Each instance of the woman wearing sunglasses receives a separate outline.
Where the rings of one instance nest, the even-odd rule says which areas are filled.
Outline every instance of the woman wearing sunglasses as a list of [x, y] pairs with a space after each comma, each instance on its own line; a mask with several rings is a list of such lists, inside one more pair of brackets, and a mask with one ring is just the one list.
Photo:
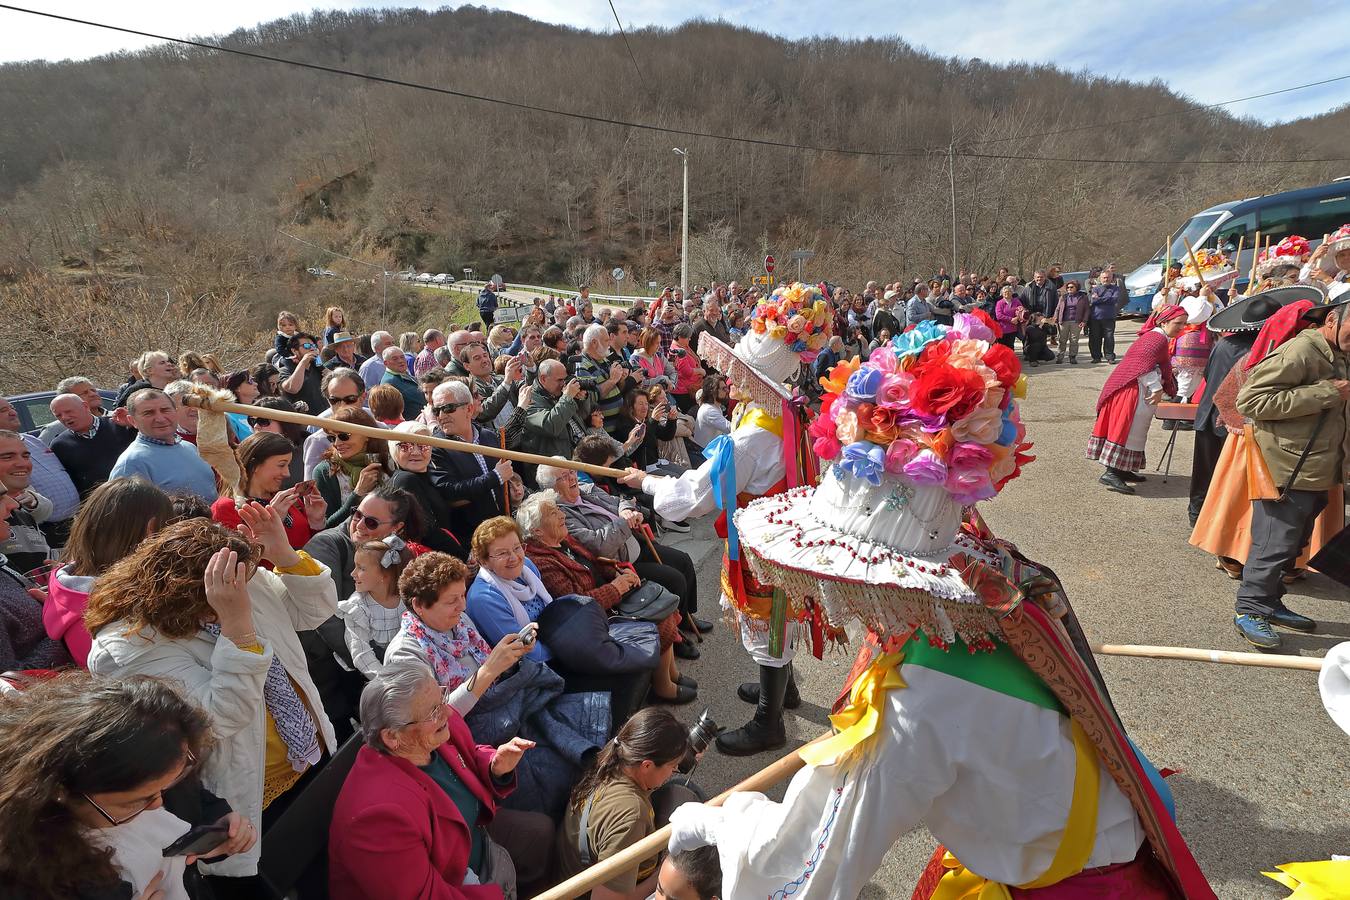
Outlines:
[[[337, 594], [327, 569], [290, 546], [279, 515], [262, 504], [250, 503], [239, 510], [244, 526], [236, 532], [199, 517], [173, 524], [151, 536], [97, 579], [84, 620], [93, 638], [87, 666], [96, 676], [116, 678], [140, 674], [174, 679], [209, 715], [218, 744], [202, 769], [203, 785], [264, 830], [303, 789], [325, 755], [336, 751], [336, 737], [307, 663], [297, 630], [317, 628], [336, 613]], [[256, 874], [260, 851], [258, 847], [210, 866], [212, 875], [249, 878]], [[228, 895], [264, 896], [252, 883], [232, 883]], [[272, 572], [257, 566], [263, 557], [276, 564]]]
[[95, 680], [85, 673], [68, 673], [7, 697], [0, 705], [0, 740], [7, 749], [0, 764], [0, 884], [27, 900], [102, 900], [108, 898], [181, 900], [188, 896], [183, 883], [185, 869], [199, 857], [214, 858], [244, 852], [257, 842], [251, 823], [210, 794], [202, 794], [204, 823], [225, 826], [215, 846], [201, 854], [164, 857], [162, 851], [189, 830], [190, 824], [165, 809], [165, 794], [182, 782], [188, 789], [212, 745], [208, 715], [174, 691], [168, 683], [148, 678]]
[[[335, 431], [331, 433], [332, 443], [314, 470], [314, 482], [327, 507], [326, 526], [333, 527], [348, 519], [363, 497], [375, 490], [393, 470], [386, 440], [368, 438], [355, 432]], [[356, 406], [343, 406], [331, 415], [334, 422], [365, 426], [371, 428], [379, 427], [370, 413]]]

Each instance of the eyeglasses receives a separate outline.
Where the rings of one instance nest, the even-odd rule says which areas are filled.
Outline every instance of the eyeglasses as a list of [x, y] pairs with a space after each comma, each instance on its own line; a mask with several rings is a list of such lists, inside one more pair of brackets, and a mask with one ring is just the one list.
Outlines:
[[374, 530], [386, 525], [393, 524], [393, 521], [387, 522], [370, 515], [362, 513], [359, 510], [353, 514], [353, 520], [370, 530]]
[[358, 435], [354, 435], [347, 432], [334, 432], [334, 439], [337, 441], [349, 441], [353, 439], [353, 437], [361, 437]]
[[520, 556], [524, 556], [525, 553], [523, 545], [518, 544], [514, 547], [506, 550], [493, 552], [488, 554], [489, 558], [495, 560], [504, 560]]
[[268, 427], [272, 424], [272, 420], [264, 418], [248, 416], [247, 419], [248, 423], [251, 427], [260, 428]]
[[450, 403], [432, 407], [433, 414], [437, 416], [452, 414], [470, 404], [462, 403]]
[[198, 760], [190, 750], [185, 750], [186, 764], [182, 773], [172, 782], [157, 792], [151, 799], [130, 815], [118, 818], [111, 815], [86, 793], [79, 794], [87, 802], [107, 821], [113, 826], [118, 826], [127, 822], [149, 809], [156, 801], [162, 799], [164, 793], [180, 784], [193, 774], [196, 768]]
[[431, 449], [427, 445], [409, 442], [397, 442], [396, 447], [399, 451], [407, 453], [418, 451], [428, 451]]
[[316, 349], [316, 345], [311, 342], [305, 342], [300, 345], [301, 349], [307, 350], [311, 350]]
[[444, 687], [442, 691], [441, 703], [437, 705], [427, 718], [406, 723], [405, 727], [429, 723], [442, 724], [447, 720], [448, 716], [447, 710], [450, 705], [453, 692], [452, 688]]
[[349, 405], [357, 403], [359, 399], [359, 393], [358, 395], [336, 396], [332, 396], [328, 398], [329, 402], [334, 405], [339, 404], [345, 404]]

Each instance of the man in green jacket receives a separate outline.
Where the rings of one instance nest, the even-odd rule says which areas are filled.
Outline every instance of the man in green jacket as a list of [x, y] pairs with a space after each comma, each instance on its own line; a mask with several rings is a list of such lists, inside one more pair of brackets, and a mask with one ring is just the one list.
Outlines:
[[577, 443], [584, 434], [579, 418], [578, 397], [583, 389], [577, 379], [568, 379], [565, 365], [557, 360], [546, 360], [539, 365], [539, 374], [525, 413], [521, 447], [523, 451], [544, 456], [559, 456], [570, 458]]
[[1281, 344], [1253, 367], [1237, 399], [1238, 410], [1253, 422], [1254, 437], [1276, 486], [1283, 491], [1280, 500], [1254, 500], [1251, 521], [1252, 541], [1235, 604], [1235, 625], [1244, 638], [1259, 649], [1279, 648], [1282, 639], [1271, 625], [1311, 633], [1317, 623], [1288, 609], [1281, 600], [1285, 590], [1282, 579], [1309, 541], [1315, 520], [1328, 503], [1328, 491], [1345, 478], [1347, 427], [1347, 401], [1350, 397], [1350, 318], [1343, 304], [1321, 305], [1304, 314], [1305, 320], [1325, 316], [1320, 326], [1305, 329]]

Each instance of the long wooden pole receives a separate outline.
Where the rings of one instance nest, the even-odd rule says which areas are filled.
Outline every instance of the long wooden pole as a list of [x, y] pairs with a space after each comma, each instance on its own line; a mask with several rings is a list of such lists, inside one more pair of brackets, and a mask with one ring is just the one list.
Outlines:
[[[1235, 256], [1233, 258], [1233, 264], [1235, 272], [1240, 276], [1241, 268], [1241, 263], [1240, 259], [1245, 243], [1245, 232], [1240, 237]], [[1230, 289], [1230, 298], [1235, 294], [1236, 277]]]
[[1183, 237], [1183, 241], [1186, 247], [1192, 266], [1195, 268], [1201, 287], [1207, 286], [1197, 259], [1192, 246], [1188, 238]]
[[[535, 896], [532, 900], [570, 900], [605, 882], [619, 873], [638, 866], [642, 861], [666, 849], [671, 835], [671, 827], [667, 824], [645, 838], [550, 889]], [[791, 777], [805, 765], [798, 748], [708, 802], [708, 806], [720, 806], [735, 792], [764, 791]], [[829, 733], [819, 736], [805, 746], [810, 746], [829, 737]]]
[[326, 431], [356, 434], [375, 439], [415, 443], [537, 465], [545, 465], [585, 472], [594, 476], [620, 478], [628, 475], [627, 471], [570, 460], [558, 459], [491, 446], [411, 433], [393, 432], [388, 429], [368, 426], [305, 414], [214, 399], [208, 400], [194, 394], [185, 394], [182, 401], [188, 405], [218, 413], [236, 413], [254, 417], [315, 427]]
[[1198, 648], [1140, 645], [1109, 645], [1093, 645], [1091, 649], [1095, 654], [1195, 661], [1225, 664], [1313, 671], [1320, 671], [1322, 662], [1319, 658], [1299, 656], [1226, 651]]
[[1257, 270], [1261, 252], [1261, 231], [1257, 229], [1254, 236], [1253, 253], [1253, 259], [1249, 275], [1249, 281], [1247, 294], [1254, 293], [1257, 282]]

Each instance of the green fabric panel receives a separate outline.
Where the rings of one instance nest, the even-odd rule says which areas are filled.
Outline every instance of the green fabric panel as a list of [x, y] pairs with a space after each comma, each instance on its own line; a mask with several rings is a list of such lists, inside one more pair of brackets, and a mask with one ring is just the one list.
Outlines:
[[993, 651], [971, 651], [959, 636], [947, 650], [931, 646], [923, 630], [919, 629], [903, 647], [904, 656], [903, 663], [928, 668], [1065, 715], [1065, 710], [1045, 683], [1032, 672], [1007, 644], [999, 641]]

